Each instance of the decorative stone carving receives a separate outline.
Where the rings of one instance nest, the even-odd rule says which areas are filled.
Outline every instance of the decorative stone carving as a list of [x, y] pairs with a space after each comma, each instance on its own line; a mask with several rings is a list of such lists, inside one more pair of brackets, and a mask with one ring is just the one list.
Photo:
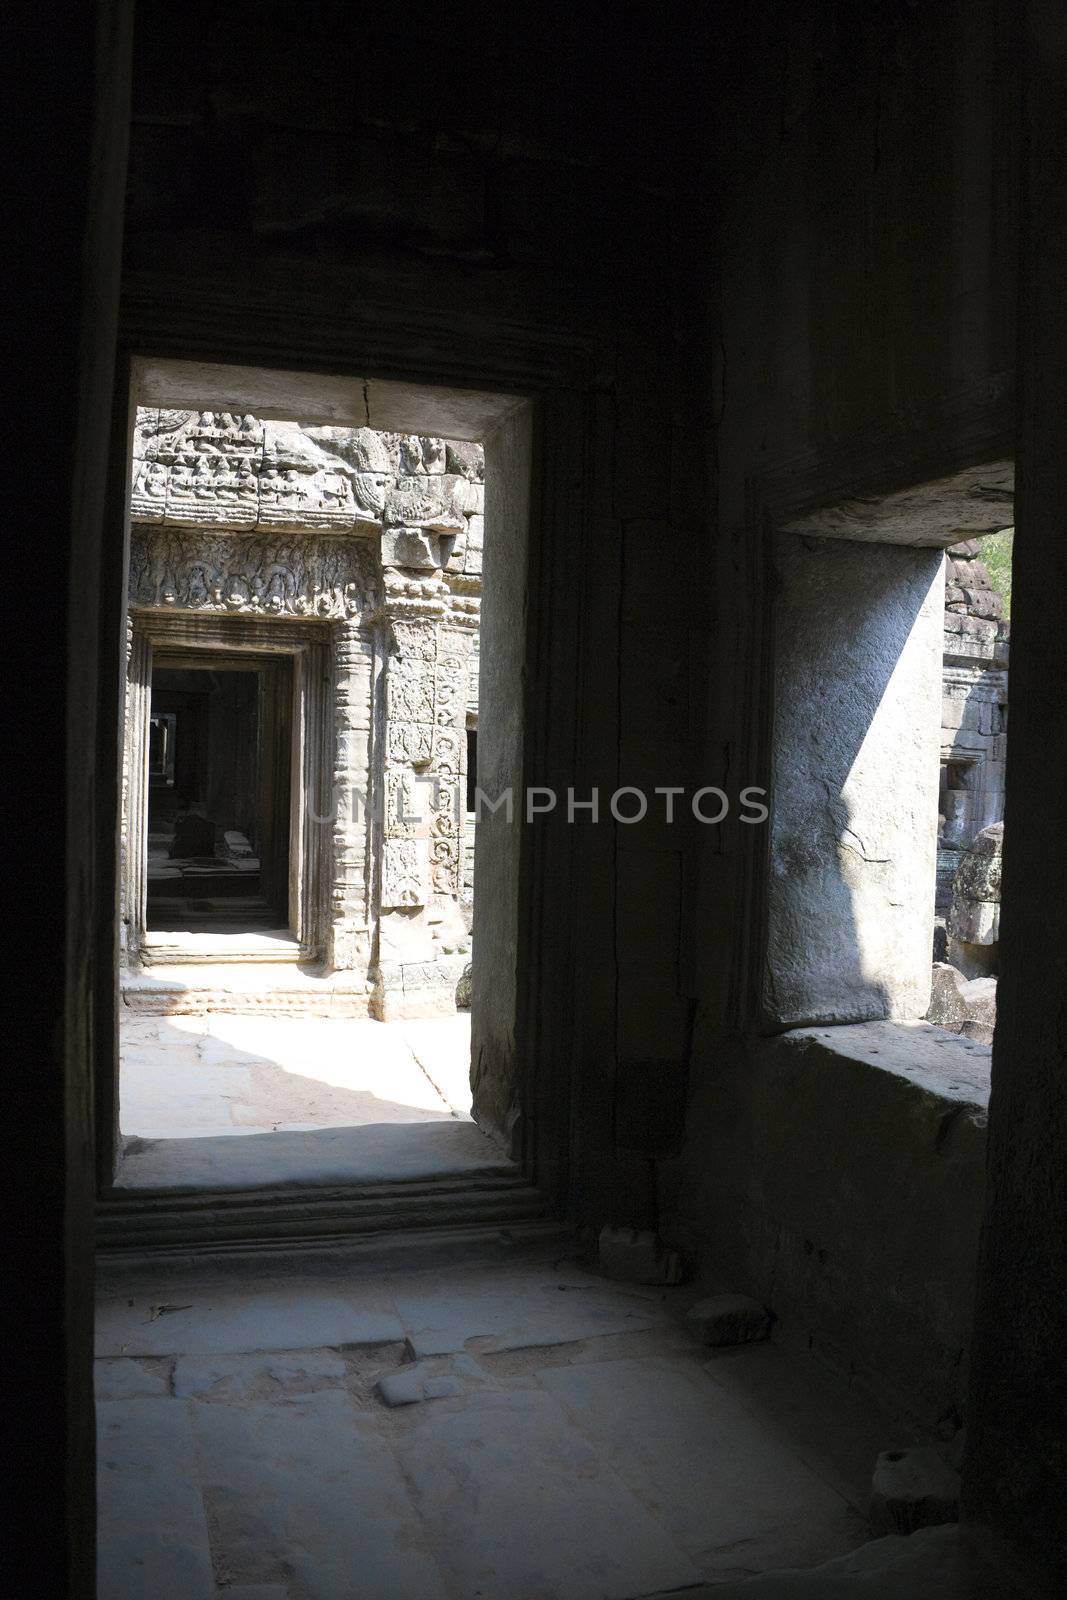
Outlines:
[[434, 631], [425, 627], [423, 623], [413, 620], [394, 620], [391, 629], [397, 655], [405, 659], [436, 660], [436, 639]]
[[387, 743], [388, 757], [391, 762], [406, 762], [416, 766], [430, 762], [432, 751], [432, 725], [412, 722], [389, 723], [387, 730]]
[[485, 468], [484, 449], [480, 444], [458, 441], [448, 441], [445, 448], [445, 471], [450, 474], [460, 475], [477, 482], [483, 481]]
[[200, 526], [334, 528], [338, 530], [375, 529], [381, 522], [387, 487], [397, 474], [382, 438], [365, 429], [305, 428], [291, 422], [258, 422], [253, 416], [235, 417], [228, 413], [141, 410], [137, 417], [131, 509], [135, 520]]
[[942, 720], [936, 908], [939, 915], [947, 912], [960, 855], [980, 831], [1003, 818], [1008, 695], [1009, 623], [1002, 616], [1003, 600], [992, 584], [983, 556], [981, 540], [968, 540], [947, 551], [942, 684]]
[[376, 588], [370, 553], [358, 542], [312, 537], [280, 539], [165, 528], [148, 530], [135, 525], [131, 536], [129, 597], [132, 606], [166, 610], [180, 609], [336, 620], [350, 619], [366, 611]]
[[382, 849], [381, 904], [383, 909], [423, 906], [428, 898], [427, 841], [420, 839], [385, 839]]
[[390, 728], [406, 723], [418, 723], [431, 724], [434, 719], [434, 690], [435, 678], [432, 664], [422, 659], [396, 658], [390, 662], [387, 684], [387, 712]]
[[385, 505], [385, 525], [419, 528], [445, 533], [466, 532], [466, 513], [474, 509], [472, 498], [475, 487], [465, 478], [453, 475], [403, 477], [389, 490]]
[[949, 960], [969, 979], [996, 972], [999, 926], [1003, 837], [1003, 822], [982, 829], [959, 858], [947, 924]]
[[[378, 525], [384, 505], [389, 471], [388, 457], [368, 443], [376, 437], [364, 430], [317, 429], [310, 432], [291, 422], [265, 424], [263, 461], [260, 479], [260, 524], [308, 527]], [[366, 470], [375, 462], [378, 470]]]
[[399, 622], [438, 621], [445, 617], [449, 597], [446, 585], [437, 574], [421, 577], [392, 568], [386, 568], [384, 575], [384, 599], [382, 612], [394, 626]]
[[430, 784], [409, 768], [398, 768], [388, 771], [386, 778], [385, 815], [384, 824], [387, 837], [405, 838], [426, 837], [428, 830], [428, 811]]
[[[378, 1016], [426, 1015], [453, 1008], [455, 984], [470, 955], [469, 927], [461, 899], [470, 888], [465, 791], [468, 717], [477, 709], [476, 646], [480, 607], [484, 457], [479, 446], [435, 439], [205, 412], [145, 408], [138, 413], [134, 440], [130, 604], [141, 642], [130, 659], [130, 726], [147, 724], [147, 636], [153, 630], [184, 639], [225, 630], [246, 647], [285, 648], [280, 639], [307, 635], [305, 781], [314, 812], [301, 843], [300, 938], [308, 958], [321, 952], [328, 967], [363, 971], [374, 984], [373, 1008]], [[144, 838], [133, 820], [144, 812], [136, 759], [124, 768], [124, 917], [144, 899], [136, 868]]]
[[368, 828], [366, 814], [361, 805], [369, 786], [369, 751], [373, 646], [367, 631], [351, 623], [337, 629], [334, 644], [335, 691], [334, 696], [335, 745], [333, 778], [334, 822], [329, 941], [331, 966], [348, 970], [365, 963], [369, 954], [367, 883]]
[[453, 470], [446, 467], [446, 443], [442, 438], [407, 436], [401, 439], [399, 449], [399, 466], [401, 475], [438, 475]]

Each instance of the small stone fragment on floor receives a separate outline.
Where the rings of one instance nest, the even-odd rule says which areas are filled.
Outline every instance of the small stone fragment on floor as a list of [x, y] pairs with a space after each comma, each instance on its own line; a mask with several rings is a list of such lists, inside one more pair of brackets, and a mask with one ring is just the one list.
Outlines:
[[903, 1450], [884, 1452], [878, 1457], [873, 1476], [869, 1518], [870, 1533], [875, 1537], [891, 1533], [909, 1535], [918, 1529], [959, 1521], [960, 1477], [936, 1448], [915, 1447]]
[[723, 1348], [764, 1340], [769, 1336], [772, 1319], [771, 1313], [759, 1301], [747, 1296], [736, 1294], [721, 1294], [702, 1299], [687, 1312], [687, 1320], [700, 1334], [703, 1343], [708, 1347]]
[[461, 1386], [456, 1379], [443, 1374], [428, 1376], [419, 1365], [410, 1365], [397, 1372], [388, 1374], [379, 1379], [376, 1386], [380, 1397], [387, 1406], [395, 1407], [418, 1403], [427, 1399], [449, 1398], [458, 1395], [462, 1392]]
[[423, 1399], [423, 1377], [418, 1367], [411, 1366], [398, 1372], [388, 1374], [379, 1379], [376, 1386], [380, 1397], [386, 1405], [393, 1407], [417, 1403]]

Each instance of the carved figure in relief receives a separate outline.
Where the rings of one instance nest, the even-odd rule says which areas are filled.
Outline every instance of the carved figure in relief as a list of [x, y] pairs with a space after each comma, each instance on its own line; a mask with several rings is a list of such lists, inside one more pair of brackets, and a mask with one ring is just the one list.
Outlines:
[[131, 543], [130, 600], [135, 605], [218, 609], [272, 615], [318, 616], [337, 620], [355, 615], [368, 604], [373, 584], [367, 553], [356, 544], [306, 538], [279, 543], [257, 536], [219, 535], [135, 526]]

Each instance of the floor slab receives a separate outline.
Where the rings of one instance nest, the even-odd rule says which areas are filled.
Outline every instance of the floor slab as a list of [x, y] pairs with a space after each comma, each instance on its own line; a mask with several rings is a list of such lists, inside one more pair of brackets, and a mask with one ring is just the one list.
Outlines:
[[187, 1407], [172, 1399], [142, 1398], [98, 1402], [98, 1600], [217, 1600], [205, 1511], [197, 1485], [197, 1462]]
[[843, 1390], [840, 1382], [813, 1361], [796, 1361], [770, 1342], [740, 1349], [719, 1351], [704, 1363], [705, 1374], [744, 1408], [767, 1437], [801, 1459], [861, 1513], [868, 1507], [872, 1463], [882, 1450], [923, 1443], [924, 1435], [895, 1417], [890, 1426], [875, 1414], [860, 1394]]
[[455, 1594], [524, 1600], [613, 1600], [697, 1582], [701, 1573], [626, 1486], [610, 1462], [597, 1452], [546, 1393], [475, 1394], [426, 1406], [401, 1438], [398, 1453], [418, 1507]]
[[[320, 1600], [358, 1595], [401, 1600], [630, 1600], [659, 1593], [774, 1596], [778, 1589], [746, 1589], [742, 1577], [792, 1563], [781, 1597], [819, 1596], [815, 1574], [826, 1575], [826, 1596], [889, 1600], [880, 1569], [840, 1564], [841, 1553], [865, 1540], [861, 1515], [876, 1453], [899, 1439], [891, 1424], [804, 1359], [769, 1344], [710, 1358], [686, 1321], [687, 1290], [631, 1288], [549, 1260], [366, 1272], [335, 1256], [280, 1265], [257, 1260], [108, 1266], [100, 1308], [98, 1380], [101, 1403], [101, 1540], [102, 1600], [199, 1600]], [[382, 1399], [381, 1380], [411, 1374], [417, 1354], [423, 1399], [391, 1409]]]
[[[853, 1552], [812, 1569], [767, 1573], [743, 1582], [708, 1585], [690, 1591], [683, 1600], [1026, 1600], [1027, 1590], [965, 1530], [956, 1525], [920, 1530], [908, 1537], [892, 1536], [870, 1542]], [[677, 1600], [673, 1595], [659, 1594], [648, 1600]]]
[[225, 1583], [270, 1583], [288, 1578], [304, 1600], [429, 1600], [447, 1600], [447, 1593], [424, 1526], [415, 1511], [388, 1438], [375, 1417], [356, 1412], [343, 1392], [327, 1391], [273, 1405], [193, 1405], [204, 1499], [217, 1538], [219, 1575]]
[[169, 1280], [159, 1299], [142, 1294], [109, 1299], [99, 1305], [97, 1315], [97, 1353], [102, 1356], [154, 1356], [170, 1354], [222, 1354], [382, 1344], [403, 1339], [402, 1325], [388, 1303], [369, 1296], [363, 1303], [332, 1293], [316, 1293], [312, 1287], [298, 1283], [289, 1288], [255, 1292], [189, 1287]]
[[652, 1509], [706, 1576], [745, 1577], [773, 1566], [808, 1565], [839, 1551], [848, 1551], [864, 1538], [864, 1524], [845, 1500], [792, 1453], [779, 1447], [732, 1396], [714, 1385], [694, 1359], [649, 1357], [550, 1369], [540, 1374], [540, 1382], [618, 1468], [621, 1475]]
[[412, 1351], [418, 1357], [464, 1350], [472, 1340], [482, 1350], [506, 1350], [555, 1344], [667, 1325], [670, 1319], [659, 1292], [627, 1289], [586, 1272], [545, 1268], [504, 1269], [490, 1275], [478, 1270], [453, 1274], [409, 1273], [395, 1283], [396, 1304]]

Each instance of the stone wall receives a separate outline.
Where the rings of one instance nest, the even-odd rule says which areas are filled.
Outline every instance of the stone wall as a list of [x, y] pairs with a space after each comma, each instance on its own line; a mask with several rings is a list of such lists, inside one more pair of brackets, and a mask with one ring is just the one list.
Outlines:
[[[294, 622], [321, 623], [328, 644], [333, 698], [320, 759], [333, 775], [330, 816], [332, 862], [322, 912], [324, 969], [363, 977], [373, 1013], [383, 1017], [424, 1015], [453, 1008], [456, 983], [468, 959], [472, 868], [466, 843], [466, 728], [477, 715], [477, 652], [484, 517], [484, 456], [480, 445], [346, 428], [158, 408], [139, 410], [134, 431], [129, 603], [135, 630], [154, 614], [252, 619], [276, 626], [279, 645]], [[127, 718], [127, 745], [138, 724]], [[131, 896], [126, 922], [137, 915]]]
[[[589, 790], [622, 783], [696, 784], [708, 672], [711, 427], [712, 177], [717, 163], [700, 139], [713, 103], [699, 60], [708, 12], [550, 4], [443, 11], [426, 0], [372, 10], [330, 5], [256, 15], [193, 0], [179, 11], [140, 7], [125, 228], [121, 339], [125, 348], [157, 357], [350, 376], [398, 383], [532, 398], [535, 413], [529, 543], [507, 593], [519, 618], [504, 710], [516, 718], [520, 781]], [[595, 1221], [647, 1186], [647, 1158], [620, 1154], [614, 1131], [620, 1060], [660, 1085], [664, 1058], [680, 1100], [698, 967], [691, 926], [699, 826], [654, 819], [640, 825], [573, 829], [555, 814], [529, 830], [501, 868], [523, 900], [517, 933], [499, 928], [501, 969], [491, 986], [501, 1025], [485, 1062], [506, 1052], [520, 1081], [516, 1147], [553, 1201]], [[523, 1021], [503, 1023], [508, 995]]]
[[1003, 603], [981, 559], [981, 541], [969, 540], [951, 547], [947, 554], [937, 884], [936, 910], [943, 915], [948, 910], [959, 859], [980, 830], [1003, 820], [1007, 719], [1009, 624], [1003, 617]]
[[[715, 475], [719, 530], [708, 578], [716, 609], [705, 751], [755, 783], [772, 771], [783, 740], [775, 655], [778, 574], [768, 533], [843, 502], [854, 509], [973, 468], [972, 509], [987, 515], [995, 503], [983, 465], [1012, 458], [1016, 280], [1012, 26], [1001, 3], [967, 7], [849, 7], [737, 8], [730, 53], [733, 70], [716, 101], [716, 148], [722, 152]], [[699, 983], [685, 1149], [673, 1174], [674, 1217], [710, 1261], [726, 1251], [731, 1283], [781, 1301], [783, 1319], [858, 1371], [887, 1374], [896, 1327], [909, 1324], [894, 1359], [893, 1387], [933, 1421], [961, 1403], [983, 1173], [979, 1127], [929, 1103], [912, 1121], [907, 1080], [838, 1056], [833, 1073], [817, 1057], [821, 1039], [796, 1050], [770, 1036], [760, 1010], [768, 966], [768, 849], [758, 830], [727, 826], [705, 843], [697, 940]], [[966, 1205], [941, 1238], [919, 1236], [922, 1203], [948, 1220], [960, 1178], [956, 1154], [964, 1158]], [[867, 1130], [877, 1126], [885, 1149], [898, 1136], [893, 1169], [879, 1171]], [[903, 1297], [895, 1249], [905, 1234], [917, 1242]], [[812, 802], [822, 825], [840, 790]], [[913, 1212], [911, 1177], [921, 1171], [924, 1200]], [[859, 965], [855, 940], [843, 949], [842, 966]], [[974, 525], [961, 518], [952, 537], [959, 543]], [[855, 1218], [856, 1233], [846, 1242], [842, 1219]]]

